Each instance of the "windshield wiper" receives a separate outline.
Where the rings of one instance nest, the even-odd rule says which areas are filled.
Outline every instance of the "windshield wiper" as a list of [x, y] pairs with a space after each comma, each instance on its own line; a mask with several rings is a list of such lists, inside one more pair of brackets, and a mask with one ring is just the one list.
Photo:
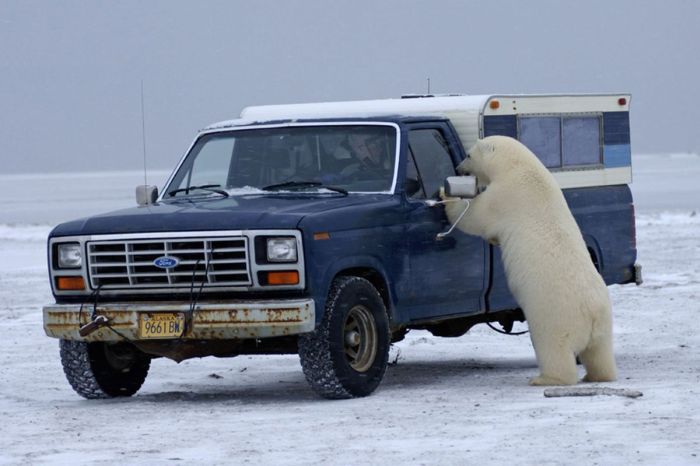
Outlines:
[[314, 181], [289, 181], [270, 185], [260, 188], [265, 191], [273, 191], [286, 189], [291, 190], [298, 190], [312, 188], [322, 188], [337, 192], [348, 196], [348, 191], [339, 187], [326, 185], [320, 182]]
[[188, 194], [193, 190], [202, 190], [211, 192], [222, 195], [227, 198], [229, 197], [229, 193], [222, 189], [216, 189], [222, 186], [218, 184], [207, 184], [209, 185], [190, 186], [186, 188], [181, 188], [170, 191], [168, 193], [169, 196], [173, 196], [178, 193], [183, 192]]

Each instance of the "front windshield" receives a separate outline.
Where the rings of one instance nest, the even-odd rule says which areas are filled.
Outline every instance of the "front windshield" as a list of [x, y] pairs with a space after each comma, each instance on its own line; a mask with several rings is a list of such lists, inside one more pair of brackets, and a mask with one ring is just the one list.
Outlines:
[[359, 125], [297, 126], [236, 130], [203, 135], [195, 144], [166, 189], [166, 198], [187, 195], [212, 195], [212, 186], [233, 194], [257, 190], [280, 191], [306, 189], [320, 190], [325, 186], [353, 192], [387, 192], [392, 189], [396, 151], [396, 128], [388, 125]]

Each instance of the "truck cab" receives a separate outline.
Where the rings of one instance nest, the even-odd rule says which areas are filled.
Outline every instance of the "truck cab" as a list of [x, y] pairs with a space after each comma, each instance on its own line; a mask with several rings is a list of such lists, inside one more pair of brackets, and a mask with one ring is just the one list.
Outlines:
[[142, 197], [142, 206], [65, 223], [54, 228], [48, 240], [49, 271], [56, 303], [44, 307], [45, 333], [60, 340], [63, 368], [74, 390], [88, 398], [134, 395], [144, 381], [151, 358], [166, 357], [179, 361], [191, 357], [270, 353], [298, 353], [306, 379], [318, 394], [329, 399], [369, 395], [378, 385], [386, 369], [389, 346], [411, 329], [426, 329], [443, 338], [461, 336], [477, 323], [499, 322], [507, 332], [523, 315], [507, 287], [498, 247], [457, 230], [446, 236], [438, 235], [450, 227], [443, 208], [438, 203], [440, 189], [477, 138], [498, 133], [521, 139], [558, 178], [597, 268], [608, 284], [640, 281], [636, 252], [629, 149], [628, 95], [593, 96], [456, 96], [247, 108], [237, 120], [217, 123], [201, 131], [158, 195]]

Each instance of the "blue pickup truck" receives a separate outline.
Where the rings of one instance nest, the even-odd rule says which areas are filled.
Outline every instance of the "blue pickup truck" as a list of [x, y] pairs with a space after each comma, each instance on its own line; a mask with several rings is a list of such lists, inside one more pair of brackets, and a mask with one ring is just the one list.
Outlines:
[[48, 264], [55, 303], [43, 307], [44, 327], [48, 336], [60, 339], [60, 354], [65, 374], [75, 391], [86, 398], [131, 396], [143, 385], [152, 358], [167, 357], [177, 361], [195, 357], [298, 353], [306, 379], [318, 394], [329, 399], [366, 396], [375, 390], [387, 369], [390, 346], [412, 329], [424, 329], [440, 337], [459, 337], [478, 323], [499, 323], [506, 333], [524, 316], [508, 289], [498, 247], [460, 232], [438, 235], [450, 227], [442, 206], [435, 202], [446, 178], [451, 176], [477, 138], [497, 134], [515, 137], [532, 149], [555, 176], [580, 227], [594, 263], [608, 285], [641, 282], [641, 268], [636, 264], [635, 217], [630, 188], [631, 176], [629, 95], [551, 95], [413, 96], [409, 98], [245, 108], [239, 119], [217, 123], [201, 130], [159, 194], [157, 187], [137, 187], [137, 207], [59, 224], [48, 238]]

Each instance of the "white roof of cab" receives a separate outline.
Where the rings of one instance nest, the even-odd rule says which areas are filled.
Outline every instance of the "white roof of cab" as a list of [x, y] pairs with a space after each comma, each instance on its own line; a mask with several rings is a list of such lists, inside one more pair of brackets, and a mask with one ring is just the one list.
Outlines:
[[402, 115], [406, 116], [429, 115], [441, 115], [456, 111], [480, 111], [490, 96], [486, 95], [472, 96], [445, 96], [385, 99], [314, 103], [283, 105], [271, 105], [246, 107], [241, 113], [241, 118], [258, 121], [286, 119], [339, 118], [349, 117], [362, 118], [383, 115]]
[[275, 120], [288, 120], [338, 118], [369, 118], [375, 116], [388, 116], [392, 115], [407, 116], [433, 115], [438, 116], [448, 116], [456, 112], [478, 114], [491, 96], [487, 95], [474, 96], [456, 95], [448, 96], [399, 98], [366, 100], [276, 105], [250, 106], [243, 109], [239, 119], [217, 122], [204, 129], [209, 130]]

